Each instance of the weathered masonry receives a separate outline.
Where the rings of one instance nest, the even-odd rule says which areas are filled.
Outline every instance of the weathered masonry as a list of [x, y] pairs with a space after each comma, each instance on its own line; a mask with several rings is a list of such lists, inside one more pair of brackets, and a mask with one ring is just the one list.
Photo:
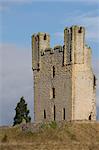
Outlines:
[[73, 26], [69, 28], [65, 28], [64, 33], [64, 45], [62, 46], [58, 45], [53, 48], [50, 47], [50, 35], [46, 33], [42, 33], [34, 34], [32, 37], [32, 65], [34, 80], [34, 116], [35, 122], [39, 122], [57, 120], [55, 121], [68, 120], [96, 120], [96, 79], [94, 74], [93, 74], [91, 62], [91, 51], [90, 47], [87, 46], [85, 42], [85, 28], [80, 26]]

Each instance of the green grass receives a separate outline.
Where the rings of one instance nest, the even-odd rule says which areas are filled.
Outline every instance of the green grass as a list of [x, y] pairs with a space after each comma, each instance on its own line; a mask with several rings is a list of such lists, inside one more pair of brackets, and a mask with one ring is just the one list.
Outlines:
[[54, 122], [49, 122], [51, 123], [46, 123], [40, 124], [39, 131], [33, 133], [31, 130], [23, 131], [22, 130], [21, 126], [12, 127], [4, 128], [0, 128], [0, 144], [2, 149], [0, 149], [1, 150], [38, 150], [43, 149], [50, 150], [57, 148], [55, 149], [64, 150], [62, 149], [71, 150], [83, 150], [98, 150], [99, 148], [99, 123], [83, 123], [69, 122], [65, 122], [60, 125], [58, 123]]

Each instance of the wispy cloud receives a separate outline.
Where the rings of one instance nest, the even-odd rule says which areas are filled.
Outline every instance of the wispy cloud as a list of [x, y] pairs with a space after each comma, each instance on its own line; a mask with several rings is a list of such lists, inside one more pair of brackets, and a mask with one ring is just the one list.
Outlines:
[[92, 13], [91, 13], [89, 14], [88, 14], [81, 16], [78, 17], [79, 20], [78, 23], [80, 22], [80, 26], [81, 25], [85, 26], [87, 30], [86, 29], [87, 32], [86, 33], [87, 39], [95, 42], [99, 42], [99, 15], [95, 16], [94, 17]]
[[[61, 24], [63, 24], [65, 26], [67, 22], [67, 25], [71, 26], [74, 25], [80, 25], [85, 27], [86, 29], [86, 37], [87, 41], [90, 41], [97, 42], [98, 44], [99, 40], [99, 9], [97, 9], [97, 10], [85, 13], [79, 11], [78, 13], [78, 11], [74, 13], [70, 13], [66, 15], [66, 19], [65, 16], [62, 21], [61, 19]], [[57, 31], [59, 32], [54, 33], [54, 36], [62, 38], [63, 36], [63, 32]]]

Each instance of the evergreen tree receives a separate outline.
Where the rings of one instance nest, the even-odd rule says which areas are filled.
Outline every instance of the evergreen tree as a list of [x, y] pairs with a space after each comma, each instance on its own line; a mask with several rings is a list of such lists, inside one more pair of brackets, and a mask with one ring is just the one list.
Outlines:
[[27, 108], [27, 104], [25, 102], [24, 97], [21, 97], [20, 100], [20, 102], [18, 102], [16, 108], [15, 107], [16, 114], [15, 114], [13, 126], [14, 126], [23, 122], [24, 119], [26, 123], [31, 121], [31, 117], [29, 115], [29, 110]]

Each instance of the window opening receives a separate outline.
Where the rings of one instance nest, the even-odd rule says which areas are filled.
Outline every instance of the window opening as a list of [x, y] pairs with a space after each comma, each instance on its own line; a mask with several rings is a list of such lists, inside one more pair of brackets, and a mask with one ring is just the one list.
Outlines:
[[96, 86], [96, 77], [94, 75], [94, 86]]
[[91, 113], [89, 116], [89, 120], [91, 120]]
[[55, 67], [53, 65], [53, 79], [55, 76]]
[[54, 122], [56, 119], [56, 109], [54, 104]]
[[47, 37], [45, 33], [44, 38], [44, 40], [47, 40]]
[[46, 119], [46, 112], [44, 108], [44, 119]]
[[82, 27], [80, 27], [80, 30], [79, 28], [78, 33], [82, 33]]
[[55, 98], [55, 88], [53, 88], [53, 98]]
[[65, 120], [65, 108], [63, 108], [63, 120]]

